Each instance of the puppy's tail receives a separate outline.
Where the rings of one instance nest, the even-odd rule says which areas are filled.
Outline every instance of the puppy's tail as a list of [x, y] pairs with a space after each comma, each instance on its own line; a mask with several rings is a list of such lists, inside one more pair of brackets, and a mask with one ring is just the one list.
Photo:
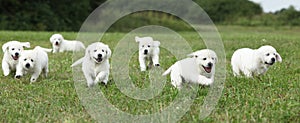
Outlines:
[[51, 52], [53, 50], [51, 49], [45, 48], [38, 46], [37, 46], [33, 49], [37, 49], [42, 50], [46, 52]]
[[84, 58], [85, 57], [81, 58], [73, 63], [71, 66], [72, 67], [74, 67], [82, 63]]
[[167, 69], [162, 75], [163, 76], [165, 76], [169, 74], [172, 70], [173, 65]]

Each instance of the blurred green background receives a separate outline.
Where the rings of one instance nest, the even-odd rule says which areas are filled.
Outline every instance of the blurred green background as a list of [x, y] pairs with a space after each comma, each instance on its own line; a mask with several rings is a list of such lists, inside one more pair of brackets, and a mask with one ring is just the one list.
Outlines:
[[[84, 21], [93, 10], [106, 1], [107, 0], [25, 0], [0, 0], [0, 30], [22, 30], [45, 31], [78, 31]], [[292, 6], [286, 9], [282, 9], [272, 13], [264, 13], [260, 5], [247, 0], [192, 0], [201, 6], [209, 15], [215, 24], [222, 25], [258, 26], [287, 26], [291, 27], [300, 25], [300, 12], [298, 11]], [[166, 26], [172, 26], [172, 29], [179, 31], [185, 31], [191, 29], [187, 26], [183, 26], [183, 21], [176, 17], [169, 14], [155, 11], [146, 11], [142, 12], [134, 13], [123, 18], [119, 21], [115, 23], [113, 27], [108, 31], [119, 32], [129, 31], [140, 26], [152, 24]]]

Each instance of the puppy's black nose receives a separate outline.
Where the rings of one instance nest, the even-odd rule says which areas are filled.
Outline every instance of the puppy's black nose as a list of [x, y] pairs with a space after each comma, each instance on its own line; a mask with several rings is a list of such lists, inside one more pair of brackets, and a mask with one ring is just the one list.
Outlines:
[[20, 79], [21, 77], [21, 75], [16, 75], [15, 78]]
[[208, 67], [212, 67], [213, 65], [210, 61], [208, 64]]
[[58, 45], [58, 42], [55, 42], [56, 45]]
[[148, 52], [148, 50], [144, 50], [144, 54], [147, 54]]
[[15, 53], [15, 56], [19, 56], [19, 53]]
[[30, 66], [30, 64], [28, 63], [24, 66], [27, 68], [31, 67]]
[[98, 54], [98, 58], [101, 58], [102, 56], [102, 54]]
[[271, 58], [271, 61], [274, 62], [275, 62], [275, 58]]

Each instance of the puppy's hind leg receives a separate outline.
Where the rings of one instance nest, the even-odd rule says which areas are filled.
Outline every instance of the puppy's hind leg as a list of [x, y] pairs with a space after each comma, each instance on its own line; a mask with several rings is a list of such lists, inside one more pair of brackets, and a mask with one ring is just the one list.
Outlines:
[[235, 65], [232, 65], [233, 75], [236, 76], [240, 76], [240, 72], [239, 68]]
[[48, 69], [48, 65], [44, 67], [43, 70], [44, 77], [47, 77], [48, 75], [49, 70]]
[[42, 69], [36, 69], [36, 70], [32, 75], [30, 81], [31, 83], [36, 82], [36, 81], [38, 78], [42, 71]]
[[182, 80], [183, 82], [182, 78], [178, 72], [173, 70], [173, 72], [172, 70], [170, 74], [171, 80], [171, 84], [178, 89], [181, 89], [182, 87]]

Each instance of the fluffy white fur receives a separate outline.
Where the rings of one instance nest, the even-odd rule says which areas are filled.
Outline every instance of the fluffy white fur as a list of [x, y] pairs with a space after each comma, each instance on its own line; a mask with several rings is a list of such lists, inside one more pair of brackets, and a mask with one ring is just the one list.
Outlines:
[[53, 53], [59, 52], [70, 51], [77, 51], [84, 50], [85, 48], [84, 44], [82, 42], [73, 40], [74, 41], [66, 40], [65, 40], [63, 36], [60, 34], [53, 34], [50, 38], [50, 42], [52, 43]]
[[47, 52], [51, 52], [52, 50], [53, 49], [48, 49], [40, 47], [41, 46], [37, 46], [32, 50], [24, 50], [22, 55], [17, 65], [16, 73], [15, 78], [19, 79], [22, 76], [28, 73], [31, 74], [31, 78], [30, 81], [31, 83], [36, 81], [41, 73], [43, 72], [44, 76], [47, 77], [48, 71], [48, 57]]
[[238, 76], [242, 75], [239, 73], [243, 73], [246, 77], [251, 77], [254, 75], [261, 75], [267, 72], [268, 68], [278, 61], [278, 62], [282, 62], [282, 59], [279, 53], [277, 53], [276, 49], [271, 46], [267, 45], [263, 46], [262, 45], [259, 49], [255, 49], [245, 48], [239, 49], [234, 52], [232, 57], [231, 59], [231, 63], [233, 71], [234, 76]]
[[88, 46], [85, 52], [85, 56], [72, 64], [71, 67], [73, 67], [81, 63], [82, 63], [82, 70], [86, 79], [87, 83], [87, 86], [90, 87], [98, 83], [98, 82], [102, 82], [106, 84], [107, 84], [109, 77], [109, 70], [110, 68], [109, 59], [111, 56], [111, 51], [108, 45], [106, 45], [100, 42], [96, 42]]
[[163, 73], [163, 77], [164, 76], [170, 73], [171, 80], [171, 84], [175, 87], [179, 89], [181, 88], [183, 83], [192, 83], [205, 85], [209, 85], [213, 83], [214, 79], [215, 69], [215, 65], [217, 61], [217, 56], [215, 52], [211, 50], [207, 49], [203, 49], [195, 52], [187, 56], [191, 57], [178, 61], [174, 64], [167, 70]]
[[151, 37], [143, 37], [141, 38], [137, 36], [136, 35], [135, 39], [139, 44], [139, 59], [140, 69], [141, 71], [145, 71], [146, 69], [146, 60], [149, 60], [149, 67], [153, 66], [152, 65], [156, 66], [160, 66], [159, 61], [159, 56], [160, 48], [159, 50], [160, 42], [158, 41], [153, 41], [153, 38]]
[[17, 64], [19, 60], [20, 55], [21, 56], [24, 49], [23, 49], [24, 47], [28, 48], [30, 47], [30, 43], [28, 42], [10, 41], [2, 45], [2, 49], [4, 53], [4, 55], [2, 61], [2, 69], [5, 77], [9, 75], [11, 71], [15, 71], [16, 69]]

